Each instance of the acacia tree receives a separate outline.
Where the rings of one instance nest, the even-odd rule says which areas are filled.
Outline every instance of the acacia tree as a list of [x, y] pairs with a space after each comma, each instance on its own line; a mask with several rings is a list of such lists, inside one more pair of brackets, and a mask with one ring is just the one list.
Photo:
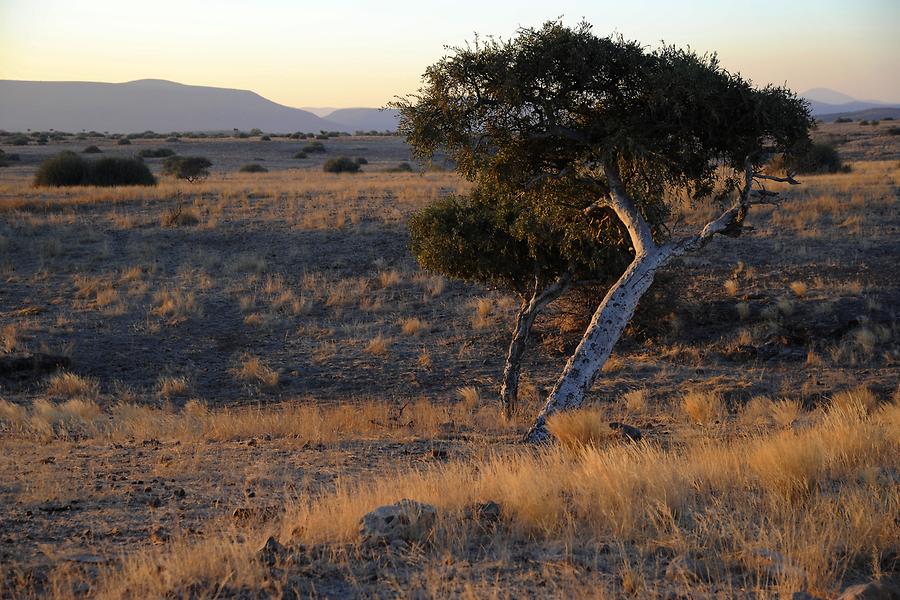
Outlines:
[[[773, 194], [762, 186], [768, 180], [797, 183], [789, 172], [783, 176], [767, 174], [762, 169], [775, 152], [790, 155], [809, 142], [808, 133], [813, 124], [806, 102], [784, 87], [757, 88], [737, 74], [726, 72], [714, 56], [668, 46], [651, 52], [622, 38], [597, 37], [585, 22], [572, 29], [552, 21], [539, 29], [521, 29], [512, 40], [489, 40], [454, 50], [427, 70], [420, 92], [394, 103], [400, 110], [400, 129], [420, 157], [429, 158], [439, 149], [447, 150], [461, 174], [477, 183], [490, 182], [509, 190], [528, 191], [563, 182], [587, 191], [585, 219], [599, 210], [611, 210], [627, 232], [633, 259], [601, 300], [582, 339], [553, 388], [526, 439], [535, 442], [549, 439], [545, 418], [556, 412], [580, 406], [657, 272], [676, 256], [701, 249], [718, 234], [738, 236], [752, 204], [773, 201]], [[652, 236], [649, 214], [658, 203], [668, 206], [685, 194], [695, 201], [719, 204], [723, 212], [696, 232], [663, 240]], [[528, 200], [540, 206], [554, 199], [528, 192]]]
[[[415, 213], [410, 219], [411, 251], [423, 268], [454, 278], [481, 283], [515, 293], [520, 298], [520, 306], [513, 328], [499, 393], [503, 413], [510, 417], [516, 407], [521, 363], [535, 319], [543, 309], [573, 286], [593, 284], [609, 285], [629, 262], [627, 236], [610, 210], [599, 211], [587, 218], [581, 217], [583, 194], [575, 194], [569, 189], [541, 189], [545, 199], [552, 194], [558, 200], [541, 204], [523, 201], [523, 194], [509, 194], [496, 187], [490, 188], [481, 184], [467, 197], [449, 197], [441, 199]], [[571, 196], [570, 203], [558, 199], [560, 193]], [[535, 211], [535, 206], [544, 206], [544, 212]]]

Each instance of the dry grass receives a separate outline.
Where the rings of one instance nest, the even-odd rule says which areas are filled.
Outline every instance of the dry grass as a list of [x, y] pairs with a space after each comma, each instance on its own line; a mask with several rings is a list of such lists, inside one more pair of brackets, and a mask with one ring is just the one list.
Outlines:
[[49, 378], [46, 385], [46, 393], [52, 397], [73, 399], [74, 398], [95, 398], [99, 392], [99, 387], [97, 381], [69, 372], [64, 372], [53, 375]]
[[184, 396], [188, 394], [190, 389], [189, 383], [186, 377], [180, 376], [164, 376], [159, 378], [157, 385], [159, 395], [165, 399], [170, 399], [174, 397]]
[[408, 336], [413, 336], [419, 334], [423, 327], [425, 327], [425, 323], [420, 319], [415, 317], [411, 317], [402, 320], [400, 324], [402, 333]]
[[365, 347], [365, 352], [374, 356], [385, 356], [393, 343], [393, 339], [389, 337], [386, 337], [379, 333], [368, 342]]
[[198, 318], [203, 316], [202, 308], [197, 301], [193, 292], [172, 288], [165, 288], [153, 294], [154, 305], [150, 313], [163, 317], [167, 317], [173, 322], [179, 322], [193, 317]]
[[277, 386], [279, 382], [279, 374], [261, 361], [263, 360], [256, 356], [245, 355], [242, 359], [240, 365], [232, 371], [236, 378], [240, 381], [269, 388], [273, 388]]
[[550, 432], [564, 447], [573, 448], [584, 446], [600, 446], [606, 443], [614, 437], [603, 412], [595, 409], [582, 409], [573, 411], [568, 411], [552, 415], [547, 421], [547, 427]]
[[721, 420], [724, 416], [726, 412], [721, 395], [715, 392], [698, 390], [694, 390], [684, 395], [681, 401], [681, 408], [685, 416], [693, 423], [708, 425]]

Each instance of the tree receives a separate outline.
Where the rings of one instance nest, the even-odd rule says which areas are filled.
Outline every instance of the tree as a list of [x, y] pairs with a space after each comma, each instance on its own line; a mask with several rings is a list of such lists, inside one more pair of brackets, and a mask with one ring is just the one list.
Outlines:
[[[491, 182], [510, 190], [532, 191], [554, 183], [577, 186], [587, 194], [584, 217], [609, 209], [627, 232], [633, 259], [601, 300], [582, 339], [553, 388], [526, 439], [535, 442], [549, 439], [545, 418], [556, 412], [580, 406], [657, 272], [678, 255], [699, 250], [718, 234], [738, 236], [752, 204], [773, 201], [774, 194], [762, 185], [768, 181], [796, 183], [790, 172], [782, 176], [767, 174], [762, 169], [776, 152], [791, 156], [809, 143], [808, 133], [813, 124], [806, 102], [784, 87], [758, 87], [721, 67], [715, 55], [703, 55], [669, 46], [652, 51], [618, 37], [597, 37], [586, 22], [572, 28], [551, 21], [539, 29], [520, 29], [511, 41], [490, 39], [457, 49], [427, 69], [420, 92], [393, 103], [400, 111], [400, 126], [419, 158], [430, 158], [440, 149], [446, 150], [460, 173], [476, 183]], [[672, 206], [674, 198], [687, 194], [693, 201], [719, 204], [723, 212], [697, 232], [665, 239], [652, 235], [650, 214], [657, 205]], [[539, 208], [555, 198], [528, 193]]]
[[209, 174], [208, 168], [213, 165], [209, 160], [204, 157], [186, 156], [171, 156], [164, 161], [163, 166], [163, 174], [172, 175], [179, 179], [183, 179], [192, 183], [206, 178]]
[[[575, 285], [610, 284], [630, 261], [625, 233], [610, 211], [602, 211], [583, 219], [578, 203], [584, 196], [567, 189], [557, 188], [552, 193], [569, 195], [570, 202], [558, 201], [543, 203], [544, 211], [535, 210], [539, 204], [527, 200], [527, 195], [506, 193], [482, 184], [467, 197], [449, 197], [440, 199], [414, 214], [410, 219], [411, 251], [423, 268], [454, 278], [477, 282], [514, 293], [519, 297], [520, 302], [505, 362], [499, 395], [503, 412], [510, 417], [516, 407], [521, 363], [535, 319], [552, 302]], [[552, 190], [542, 189], [545, 196]]]

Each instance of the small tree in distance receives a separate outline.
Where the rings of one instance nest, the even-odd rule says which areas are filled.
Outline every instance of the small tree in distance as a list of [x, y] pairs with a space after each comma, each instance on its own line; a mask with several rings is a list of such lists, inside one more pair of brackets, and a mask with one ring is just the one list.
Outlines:
[[[792, 157], [797, 148], [809, 144], [808, 131], [814, 125], [806, 103], [789, 89], [771, 86], [758, 89], [739, 76], [725, 71], [715, 58], [668, 46], [652, 51], [621, 38], [597, 37], [586, 22], [573, 29], [552, 21], [539, 29], [520, 29], [512, 40], [492, 40], [457, 49], [427, 69], [420, 92], [392, 104], [400, 110], [400, 127], [418, 156], [428, 160], [440, 149], [446, 150], [461, 174], [480, 185], [486, 183], [521, 192], [539, 213], [560, 198], [531, 192], [558, 182], [585, 190], [584, 218], [609, 209], [627, 232], [633, 258], [599, 304], [582, 339], [553, 388], [526, 439], [533, 442], [549, 440], [545, 419], [555, 412], [580, 407], [658, 270], [678, 256], [701, 249], [718, 234], [738, 236], [752, 204], [772, 201], [774, 193], [761, 187], [766, 181], [795, 182], [791, 174], [771, 175], [762, 169], [778, 151]], [[658, 202], [669, 207], [680, 193], [696, 201], [720, 205], [722, 213], [698, 231], [665, 240], [654, 238], [649, 212]]]
[[163, 173], [167, 175], [171, 175], [179, 179], [183, 179], [193, 183], [204, 179], [209, 176], [208, 168], [212, 166], [212, 163], [204, 157], [188, 156], [171, 156], [164, 161], [163, 166]]

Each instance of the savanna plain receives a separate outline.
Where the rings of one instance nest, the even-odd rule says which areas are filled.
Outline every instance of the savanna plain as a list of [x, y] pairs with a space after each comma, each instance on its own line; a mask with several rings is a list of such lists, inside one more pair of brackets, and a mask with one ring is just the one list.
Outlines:
[[[549, 425], [559, 443], [534, 449], [520, 441], [589, 320], [591, 299], [578, 294], [563, 298], [538, 319], [523, 368], [520, 405], [512, 418], [501, 417], [496, 394], [518, 298], [420, 270], [409, 252], [406, 222], [411, 213], [442, 196], [465, 193], [470, 184], [436, 164], [396, 169], [411, 156], [401, 137], [353, 136], [324, 140], [326, 152], [295, 160], [302, 141], [244, 139], [135, 140], [126, 147], [106, 138], [4, 148], [21, 156], [0, 172], [0, 404], [0, 598], [449, 597], [832, 598], [849, 586], [896, 574], [900, 565], [900, 407], [897, 307], [900, 303], [900, 141], [888, 125], [820, 124], [813, 136], [835, 144], [850, 172], [802, 176], [802, 186], [783, 186], [781, 205], [754, 208], [747, 236], [716, 239], [703, 253], [682, 258], [660, 276], [594, 387], [589, 408], [556, 416]], [[37, 188], [31, 181], [41, 159], [91, 144], [112, 156], [163, 146], [213, 162], [211, 176], [194, 184], [161, 175], [157, 187]], [[360, 520], [368, 511], [406, 498], [435, 507], [435, 525], [417, 539], [373, 546], [359, 539]], [[339, 154], [367, 159], [359, 174], [324, 174], [321, 162]], [[684, 206], [669, 224], [675, 230], [703, 224], [716, 210]], [[641, 430], [638, 442], [609, 425], [622, 422]], [[269, 172], [243, 173], [240, 164], [262, 164]], [[158, 175], [162, 160], [146, 159]]]

